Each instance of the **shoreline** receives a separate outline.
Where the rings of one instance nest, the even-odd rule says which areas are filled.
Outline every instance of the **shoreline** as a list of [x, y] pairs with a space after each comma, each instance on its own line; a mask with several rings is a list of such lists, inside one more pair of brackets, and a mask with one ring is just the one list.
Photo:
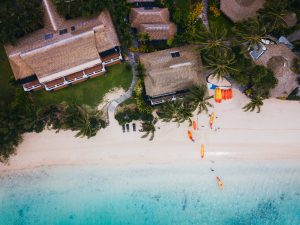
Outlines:
[[[198, 116], [199, 130], [193, 132], [196, 143], [191, 142], [187, 136], [187, 130], [192, 128], [188, 127], [188, 123], [183, 123], [178, 127], [176, 123], [168, 123], [158, 122], [154, 140], [149, 142], [147, 138], [140, 138], [142, 133], [132, 131], [132, 124], [129, 132], [122, 133], [122, 127], [115, 121], [105, 129], [100, 131], [96, 136], [89, 139], [83, 138], [75, 138], [72, 131], [61, 131], [57, 133], [47, 130], [40, 133], [28, 133], [24, 135], [24, 140], [17, 149], [17, 154], [11, 157], [8, 165], [0, 164], [0, 174], [41, 167], [72, 165], [97, 165], [105, 167], [121, 167], [174, 164], [191, 164], [209, 160], [226, 161], [249, 161], [300, 160], [300, 102], [285, 101], [274, 99], [265, 100], [260, 113], [250, 112], [243, 112], [242, 107], [249, 100], [236, 90], [234, 99], [220, 104], [215, 103], [212, 109], [217, 117], [214, 124], [216, 131], [208, 128], [208, 115], [202, 114]], [[200, 152], [201, 143], [205, 145], [205, 158], [201, 161]], [[140, 124], [136, 121], [138, 129]]]

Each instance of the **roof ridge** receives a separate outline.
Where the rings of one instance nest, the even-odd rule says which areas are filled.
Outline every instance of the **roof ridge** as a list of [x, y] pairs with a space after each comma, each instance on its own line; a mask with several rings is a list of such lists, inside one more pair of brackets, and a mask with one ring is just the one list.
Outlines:
[[57, 31], [62, 23], [66, 20], [58, 14], [60, 13], [57, 13], [56, 9], [52, 1], [53, 0], [43, 0], [43, 7], [44, 5], [45, 12], [47, 19], [49, 19], [51, 26], [54, 31]]

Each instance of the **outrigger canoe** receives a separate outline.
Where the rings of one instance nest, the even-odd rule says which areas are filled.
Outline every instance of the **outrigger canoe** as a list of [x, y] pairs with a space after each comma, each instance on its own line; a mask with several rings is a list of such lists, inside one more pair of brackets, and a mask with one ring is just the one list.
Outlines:
[[201, 148], [201, 157], [203, 160], [205, 151], [204, 149], [204, 145], [202, 143]]
[[216, 178], [216, 179], [219, 186], [223, 191], [224, 189], [223, 182], [221, 180], [217, 175]]

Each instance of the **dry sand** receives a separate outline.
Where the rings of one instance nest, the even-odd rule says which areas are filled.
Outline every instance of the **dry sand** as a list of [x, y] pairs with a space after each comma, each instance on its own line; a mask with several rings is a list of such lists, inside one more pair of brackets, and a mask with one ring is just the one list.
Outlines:
[[209, 129], [208, 123], [209, 119], [208, 115], [199, 115], [198, 120], [200, 125], [198, 131], [193, 131], [196, 142], [191, 142], [187, 136], [188, 124], [181, 124], [179, 128], [176, 123], [158, 123], [154, 140], [151, 142], [146, 139], [140, 139], [141, 133], [132, 131], [132, 125], [129, 133], [123, 133], [121, 128], [115, 121], [107, 128], [99, 132], [97, 136], [90, 139], [82, 138], [74, 138], [74, 133], [67, 131], [61, 132], [57, 134], [53, 131], [45, 131], [39, 134], [31, 133], [25, 134], [23, 143], [18, 148], [17, 155], [11, 157], [9, 165], [0, 165], [0, 172], [34, 168], [42, 166], [92, 164], [102, 165], [106, 167], [133, 166], [144, 166], [155, 164], [194, 163], [200, 161], [200, 145], [204, 143], [206, 152], [204, 160], [279, 160], [283, 159], [300, 160], [300, 105], [298, 101], [285, 101], [273, 99], [265, 100], [261, 113], [249, 112], [243, 112], [242, 107], [248, 102], [247, 98], [235, 90], [233, 100], [225, 101], [220, 104], [215, 103], [214, 110], [216, 117], [213, 130]]

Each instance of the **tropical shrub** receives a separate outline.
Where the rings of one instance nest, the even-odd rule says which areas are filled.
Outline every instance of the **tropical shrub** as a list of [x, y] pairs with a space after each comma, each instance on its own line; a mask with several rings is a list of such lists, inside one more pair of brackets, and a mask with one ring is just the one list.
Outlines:
[[154, 120], [148, 121], [143, 121], [141, 125], [142, 128], [138, 131], [143, 132], [145, 132], [145, 134], [141, 136], [141, 138], [145, 138], [149, 136], [150, 134], [150, 136], [149, 140], [152, 141], [154, 137], [154, 134], [156, 130], [155, 125], [157, 122], [158, 121], [157, 118], [152, 119]]
[[151, 114], [152, 112], [152, 107], [148, 105], [145, 101], [143, 97], [143, 93], [144, 89], [143, 83], [141, 79], [139, 79], [134, 89], [133, 96], [136, 101], [137, 108], [138, 112], [147, 114]]
[[256, 109], [257, 111], [255, 112], [260, 113], [261, 107], [263, 104], [263, 98], [259, 96], [254, 96], [248, 104], [246, 104], [243, 108], [245, 112], [248, 111], [252, 112]]
[[170, 101], [163, 104], [162, 104], [158, 110], [157, 114], [162, 121], [165, 122], [176, 122], [178, 125], [179, 127], [179, 124], [184, 122], [188, 120], [191, 125], [191, 119], [189, 118], [193, 117], [192, 110], [193, 112], [193, 107], [189, 104], [186, 102], [178, 100], [179, 101]]
[[241, 22], [235, 24], [232, 30], [235, 35], [235, 40], [236, 44], [241, 46], [245, 46], [245, 50], [248, 51], [248, 49], [252, 49], [255, 47], [259, 46], [260, 43], [262, 43], [262, 39], [266, 39], [267, 37], [267, 31], [266, 27], [259, 22], [256, 18], [250, 18], [252, 19], [245, 20]]
[[207, 87], [204, 85], [200, 85], [202, 86], [196, 86], [190, 89], [190, 93], [185, 97], [185, 101], [189, 104], [190, 104], [193, 109], [198, 109], [198, 111], [197, 113], [199, 114], [203, 112], [207, 113], [209, 107], [213, 107], [213, 106], [208, 100], [214, 97], [212, 96], [207, 96]]
[[216, 17], [219, 17], [221, 14], [219, 9], [215, 6], [210, 6], [210, 10], [212, 14]]
[[105, 128], [105, 123], [102, 119], [102, 112], [97, 110], [98, 109], [94, 109], [87, 105], [80, 105], [82, 106], [72, 104], [67, 107], [63, 113], [62, 120], [63, 126], [62, 124], [62, 129], [68, 130], [77, 131], [75, 137], [85, 137], [89, 138], [95, 136], [97, 133], [101, 128]]
[[125, 107], [125, 108], [121, 110], [116, 113], [115, 118], [119, 123], [120, 125], [124, 125], [124, 124], [132, 122], [134, 120], [151, 121], [153, 120], [153, 115], [151, 114], [145, 113], [141, 113], [135, 109], [137, 108], [135, 107], [133, 108], [129, 107]]
[[0, 42], [5, 43], [10, 42], [15, 44], [16, 39], [25, 35], [26, 34], [41, 28], [43, 27], [43, 14], [42, 10], [41, 5], [39, 1], [33, 0], [17, 0], [13, 1], [9, 0], [1, 0], [0, 3]]

